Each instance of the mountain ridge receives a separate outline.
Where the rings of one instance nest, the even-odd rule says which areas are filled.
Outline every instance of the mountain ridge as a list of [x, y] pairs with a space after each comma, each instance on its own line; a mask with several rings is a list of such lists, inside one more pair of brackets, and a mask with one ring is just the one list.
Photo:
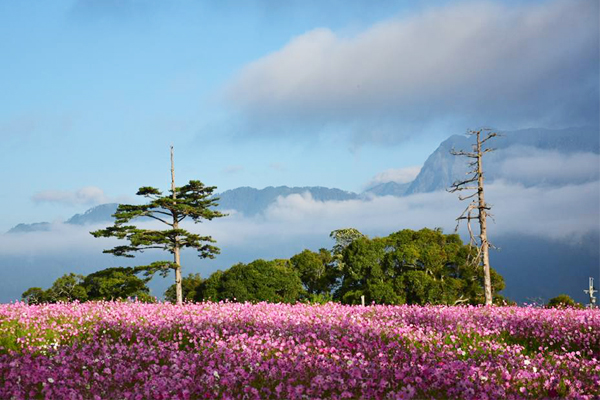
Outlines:
[[[291, 187], [287, 186], [270, 186], [260, 189], [244, 186], [231, 189], [215, 195], [220, 198], [218, 210], [235, 210], [247, 216], [253, 216], [265, 211], [278, 197], [309, 192], [315, 201], [341, 201], [368, 198], [374, 196], [394, 196], [399, 197], [419, 193], [424, 193], [447, 189], [457, 179], [466, 175], [467, 165], [464, 158], [451, 155], [450, 150], [470, 150], [470, 138], [465, 135], [452, 135], [441, 143], [427, 159], [416, 178], [412, 182], [400, 183], [392, 181], [382, 182], [359, 193], [339, 189], [316, 186]], [[505, 132], [499, 131], [503, 135], [487, 143], [494, 146], [498, 151], [486, 154], [486, 178], [488, 182], [501, 178], [508, 178], [503, 175], [502, 167], [507, 155], [527, 148], [548, 151], [555, 151], [565, 154], [584, 152], [600, 154], [600, 137], [597, 127], [576, 127], [555, 130], [539, 128], [531, 128]], [[114, 203], [107, 203], [89, 209], [83, 213], [74, 215], [64, 223], [82, 225], [111, 221], [118, 204]], [[36, 222], [31, 224], [21, 223], [10, 229], [7, 233], [23, 233], [50, 230], [50, 222]], [[534, 182], [518, 182], [532, 185], [538, 183]], [[597, 179], [597, 175], [592, 175], [590, 179]], [[519, 177], [510, 176], [513, 180]]]

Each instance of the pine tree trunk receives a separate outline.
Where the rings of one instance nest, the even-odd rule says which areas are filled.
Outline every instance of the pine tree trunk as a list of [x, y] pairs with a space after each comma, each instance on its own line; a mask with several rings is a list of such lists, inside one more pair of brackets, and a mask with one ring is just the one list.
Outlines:
[[[181, 305], [183, 301], [182, 290], [182, 278], [181, 274], [180, 253], [180, 249], [177, 235], [174, 239], [174, 263], [176, 264], [175, 271], [176, 299], [178, 305]], [[176, 198], [174, 171], [174, 167], [173, 146], [171, 146], [171, 172], [172, 182], [171, 186], [172, 192], [172, 197], [174, 201]], [[178, 216], [174, 210], [173, 213], [173, 229], [178, 229]]]
[[180, 263], [180, 252], [178, 247], [176, 247], [174, 253], [174, 261], [177, 265], [175, 270], [175, 274], [176, 292], [177, 304], [181, 305], [183, 301], [182, 290], [182, 279]]
[[480, 133], [477, 131], [477, 150], [478, 184], [478, 197], [479, 203], [478, 207], [479, 211], [478, 215], [480, 227], [480, 235], [482, 258], [484, 277], [484, 283], [485, 305], [492, 305], [492, 296], [490, 270], [489, 255], [489, 244], [487, 239], [486, 210], [486, 205], [484, 197], [484, 181], [482, 161], [483, 154], [481, 146]]

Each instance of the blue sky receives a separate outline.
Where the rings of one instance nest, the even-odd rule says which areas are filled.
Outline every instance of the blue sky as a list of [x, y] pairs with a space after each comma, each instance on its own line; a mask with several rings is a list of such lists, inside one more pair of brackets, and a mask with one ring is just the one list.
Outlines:
[[355, 1], [228, 1], [210, 2], [192, 1], [78, 0], [45, 2], [0, 0], [0, 147], [3, 217], [0, 232], [18, 223], [66, 218], [99, 202], [130, 199], [139, 186], [152, 185], [167, 189], [169, 181], [169, 144], [175, 145], [177, 181], [199, 179], [222, 190], [243, 186], [326, 186], [359, 191], [376, 175], [390, 169], [401, 170], [421, 165], [443, 138], [483, 124], [505, 129], [598, 124], [598, 1], [466, 2], [383, 1], [378, 3]]

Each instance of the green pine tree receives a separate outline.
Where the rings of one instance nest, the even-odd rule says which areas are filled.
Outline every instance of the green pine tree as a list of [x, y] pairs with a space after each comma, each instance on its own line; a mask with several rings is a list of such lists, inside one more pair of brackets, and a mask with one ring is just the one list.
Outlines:
[[[214, 186], [206, 186], [198, 180], [191, 180], [188, 184], [181, 187], [175, 187], [173, 156], [173, 149], [171, 145], [171, 189], [169, 195], [164, 195], [155, 187], [141, 187], [136, 194], [148, 198], [148, 203], [141, 205], [120, 204], [114, 214], [115, 222], [113, 226], [98, 230], [90, 233], [95, 237], [114, 237], [128, 240], [129, 244], [115, 247], [104, 252], [117, 256], [134, 257], [133, 253], [151, 249], [160, 249], [170, 252], [173, 256], [173, 262], [165, 261], [158, 261], [146, 266], [136, 268], [136, 270], [144, 270], [149, 277], [158, 271], [165, 277], [171, 269], [175, 271], [176, 298], [178, 304], [182, 304], [181, 270], [180, 253], [183, 248], [191, 248], [197, 250], [199, 258], [214, 258], [221, 250], [212, 244], [216, 241], [210, 236], [203, 236], [191, 233], [180, 228], [180, 223], [188, 217], [196, 223], [226, 215], [211, 208], [218, 206], [217, 198], [213, 197]], [[151, 218], [169, 226], [164, 230], [140, 229], [133, 225], [129, 225], [130, 221], [139, 217]]]

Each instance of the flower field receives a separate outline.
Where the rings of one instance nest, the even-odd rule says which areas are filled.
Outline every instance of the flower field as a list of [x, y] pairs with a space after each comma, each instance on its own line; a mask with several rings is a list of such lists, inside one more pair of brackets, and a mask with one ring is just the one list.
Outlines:
[[448, 307], [388, 306], [355, 307], [330, 304], [321, 306], [276, 304], [206, 303], [184, 305], [104, 302], [29, 306], [22, 303], [0, 305], [0, 399], [7, 399], [214, 399], [262, 398], [291, 399], [350, 398], [379, 399], [438, 398], [492, 399], [541, 398], [598, 398], [600, 391], [600, 310], [550, 309], [511, 307]]

